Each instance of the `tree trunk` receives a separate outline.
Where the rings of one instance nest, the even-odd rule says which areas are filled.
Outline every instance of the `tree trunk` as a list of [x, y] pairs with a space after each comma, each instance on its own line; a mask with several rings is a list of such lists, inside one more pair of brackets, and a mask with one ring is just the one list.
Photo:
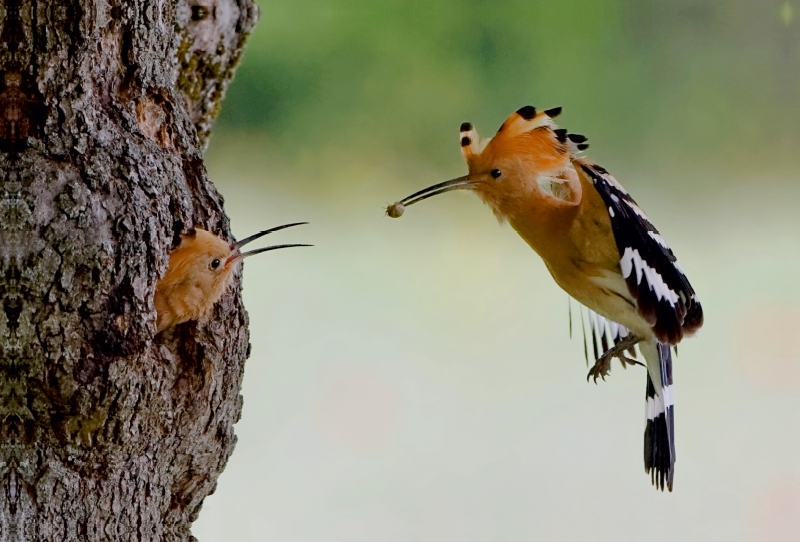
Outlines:
[[219, 195], [208, 181], [202, 158], [210, 127], [258, 11], [253, 0], [5, 0], [0, 10], [0, 283], [3, 309], [0, 314], [0, 542], [61, 540], [191, 540], [190, 526], [231, 454], [236, 440], [232, 426], [240, 417], [242, 369], [249, 350], [247, 324], [238, 285], [225, 294], [206, 321], [188, 323], [155, 338], [154, 290], [179, 232], [196, 224], [230, 239], [229, 223]]

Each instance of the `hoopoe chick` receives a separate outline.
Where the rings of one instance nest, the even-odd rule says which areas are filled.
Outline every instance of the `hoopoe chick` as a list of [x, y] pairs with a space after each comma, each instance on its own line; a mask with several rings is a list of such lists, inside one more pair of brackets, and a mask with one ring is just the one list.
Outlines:
[[469, 122], [461, 125], [459, 140], [469, 171], [467, 175], [423, 189], [389, 206], [386, 214], [397, 219], [409, 206], [445, 191], [471, 189], [488, 205], [501, 222], [507, 221], [542, 259], [558, 285], [589, 310], [593, 337], [599, 333], [604, 351], [588, 375], [606, 377], [613, 357], [632, 363], [624, 354], [638, 344], [647, 365], [645, 451], [645, 469], [656, 487], [672, 490], [675, 458], [671, 347], [698, 330], [703, 322], [703, 311], [692, 287], [663, 238], [629, 194], [604, 168], [581, 156], [588, 145], [585, 137], [557, 128], [553, 119], [561, 113], [561, 107], [539, 112], [529, 105], [511, 114], [492, 139], [481, 140]]
[[263, 231], [232, 244], [201, 228], [194, 228], [182, 235], [180, 245], [171, 253], [167, 272], [157, 284], [154, 302], [157, 313], [157, 333], [187, 321], [200, 319], [206, 315], [231, 284], [234, 276], [244, 258], [265, 252], [278, 249], [312, 245], [298, 244], [286, 244], [270, 246], [245, 252], [240, 251], [241, 247], [272, 232], [307, 223], [303, 222], [283, 225]]

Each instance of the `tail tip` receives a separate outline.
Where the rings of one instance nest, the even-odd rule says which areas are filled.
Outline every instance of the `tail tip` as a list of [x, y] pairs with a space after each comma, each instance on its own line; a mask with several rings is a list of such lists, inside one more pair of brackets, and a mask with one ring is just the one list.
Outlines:
[[645, 464], [645, 470], [646, 474], [650, 475], [651, 483], [657, 490], [664, 491], [665, 487], [670, 494], [673, 490], [674, 464], [670, 465], [667, 470], [656, 466], [652, 466]]

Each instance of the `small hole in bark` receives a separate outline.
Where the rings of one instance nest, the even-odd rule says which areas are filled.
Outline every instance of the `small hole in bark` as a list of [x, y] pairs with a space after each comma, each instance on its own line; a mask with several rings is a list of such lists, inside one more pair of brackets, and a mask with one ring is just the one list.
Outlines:
[[191, 17], [193, 21], [200, 21], [208, 18], [210, 12], [209, 11], [208, 7], [199, 5], [195, 5], [191, 7], [192, 14]]

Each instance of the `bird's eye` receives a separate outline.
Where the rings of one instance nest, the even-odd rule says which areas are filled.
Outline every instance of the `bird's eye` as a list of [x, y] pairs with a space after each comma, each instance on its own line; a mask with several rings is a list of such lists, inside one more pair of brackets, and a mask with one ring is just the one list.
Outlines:
[[497, 170], [496, 168], [491, 170], [490, 174], [493, 178], [497, 179], [498, 178], [502, 175], [502, 173], [498, 168]]
[[210, 265], [211, 269], [215, 270], [219, 267], [221, 262], [220, 259], [214, 259], [211, 263]]

